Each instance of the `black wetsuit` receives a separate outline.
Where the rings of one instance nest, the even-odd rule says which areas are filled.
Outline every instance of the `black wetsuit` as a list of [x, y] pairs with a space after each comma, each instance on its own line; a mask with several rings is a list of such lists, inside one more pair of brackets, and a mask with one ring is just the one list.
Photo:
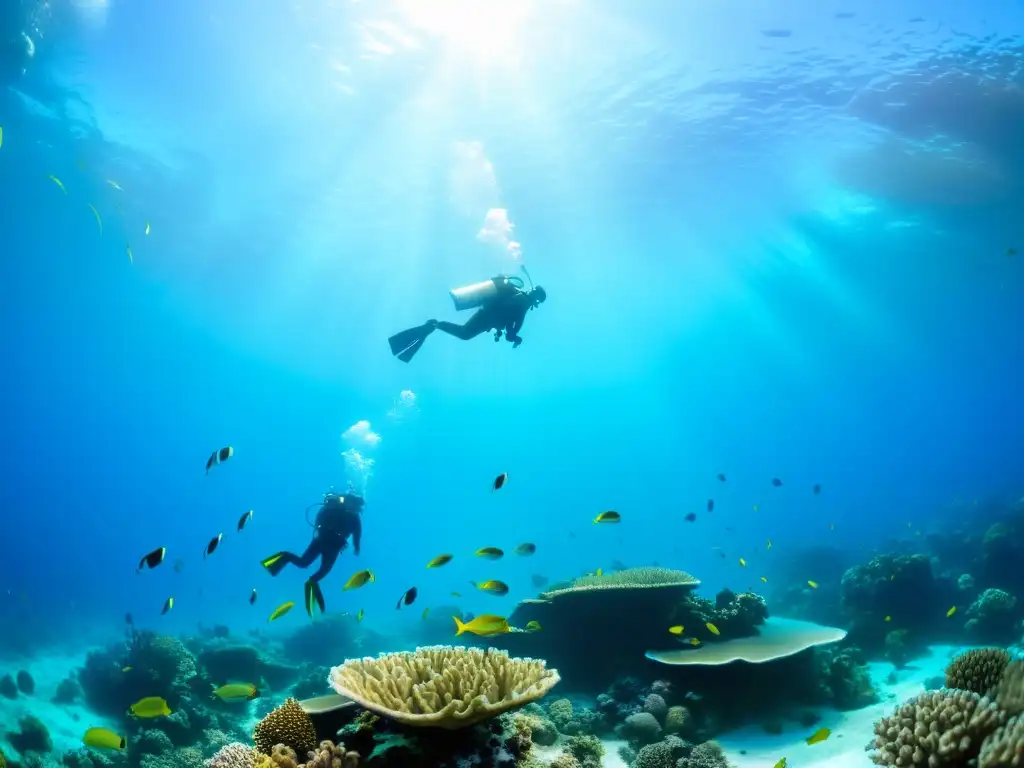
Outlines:
[[309, 578], [313, 582], [318, 582], [330, 572], [338, 557], [345, 548], [347, 539], [351, 536], [354, 553], [358, 556], [360, 552], [361, 534], [361, 522], [360, 513], [351, 509], [343, 502], [332, 499], [323, 505], [315, 520], [315, 532], [312, 540], [301, 557], [289, 552], [282, 552], [275, 556], [271, 572], [274, 576], [286, 565], [291, 564], [301, 568], [308, 568], [317, 557], [321, 558], [319, 569]]
[[487, 331], [495, 330], [495, 341], [499, 341], [503, 331], [508, 340], [517, 348], [523, 339], [517, 335], [525, 320], [526, 314], [533, 305], [535, 300], [528, 292], [518, 291], [513, 295], [499, 299], [479, 309], [462, 325], [446, 321], [437, 321], [435, 328], [463, 340], [469, 340]]

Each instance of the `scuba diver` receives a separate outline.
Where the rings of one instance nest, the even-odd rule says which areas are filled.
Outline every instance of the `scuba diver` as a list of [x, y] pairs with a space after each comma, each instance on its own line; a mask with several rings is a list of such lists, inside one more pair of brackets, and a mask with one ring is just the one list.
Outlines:
[[345, 550], [350, 536], [355, 556], [360, 555], [361, 535], [361, 514], [365, 505], [364, 498], [353, 492], [351, 484], [345, 496], [331, 492], [327, 492], [312, 525], [314, 529], [313, 538], [301, 557], [283, 550], [260, 562], [272, 576], [278, 575], [285, 566], [291, 564], [304, 569], [309, 567], [320, 556], [320, 567], [306, 582], [304, 587], [306, 612], [311, 616], [314, 602], [323, 614], [324, 608], [324, 599], [319, 583], [332, 569], [338, 557]]
[[500, 341], [502, 333], [515, 349], [523, 342], [519, 334], [528, 311], [537, 307], [546, 300], [546, 291], [540, 285], [526, 289], [523, 281], [520, 277], [498, 276], [483, 282], [450, 291], [457, 311], [477, 308], [476, 312], [462, 325], [432, 319], [421, 325], [398, 333], [388, 338], [392, 353], [402, 362], [409, 362], [422, 346], [428, 336], [435, 330], [440, 330], [459, 339], [468, 340], [476, 337], [487, 331], [494, 331], [494, 342]]

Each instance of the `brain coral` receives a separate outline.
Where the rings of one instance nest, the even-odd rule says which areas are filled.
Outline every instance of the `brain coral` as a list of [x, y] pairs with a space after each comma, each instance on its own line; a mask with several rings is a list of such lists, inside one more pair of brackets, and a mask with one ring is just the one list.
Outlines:
[[560, 679], [557, 671], [546, 668], [545, 662], [539, 660], [512, 658], [503, 650], [442, 646], [432, 646], [409, 652], [385, 654], [378, 657], [349, 660], [330, 670], [329, 682], [336, 692], [353, 700], [369, 710], [408, 726], [430, 726], [452, 729], [468, 726], [543, 697]]
[[270, 712], [257, 725], [254, 732], [254, 740], [259, 751], [268, 755], [272, 754], [275, 745], [282, 744], [294, 750], [299, 754], [304, 755], [316, 748], [317, 742], [315, 728], [309, 716], [301, 707], [296, 699], [288, 698], [283, 704]]
[[945, 673], [946, 687], [971, 691], [983, 696], [991, 693], [998, 684], [1010, 660], [1010, 654], [1001, 648], [973, 649], [958, 655], [948, 666]]
[[877, 765], [905, 768], [911, 766], [926, 766], [930, 768], [965, 768], [977, 759], [983, 740], [1005, 721], [1006, 715], [988, 699], [968, 690], [945, 690], [925, 692], [901, 705], [892, 716], [878, 721], [875, 725], [874, 751], [870, 758]]

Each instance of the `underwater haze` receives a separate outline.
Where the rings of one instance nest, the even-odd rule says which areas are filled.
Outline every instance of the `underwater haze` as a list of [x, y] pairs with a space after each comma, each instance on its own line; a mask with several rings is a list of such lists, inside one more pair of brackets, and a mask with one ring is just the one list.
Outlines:
[[[321, 585], [327, 615], [348, 613], [400, 651], [417, 645], [425, 609], [509, 616], [517, 602], [582, 574], [656, 565], [698, 574], [707, 593], [801, 586], [885, 551], [915, 552], [942, 531], [990, 522], [1023, 494], [1024, 144], [1024, 10], [1010, 2], [481, 0], [178, 0], [54, 0], [4, 4], [0, 64], [0, 244], [3, 476], [0, 486], [0, 658], [30, 660], [53, 649], [72, 655], [124, 637], [125, 627], [181, 637], [223, 626], [235, 636], [283, 637], [307, 624], [303, 586], [316, 567], [270, 573], [261, 560], [281, 550], [303, 553], [326, 492], [363, 495], [361, 553], [348, 544]], [[525, 314], [519, 346], [485, 333], [465, 341], [437, 329], [408, 363], [391, 354], [388, 337], [431, 320], [465, 323], [449, 292], [502, 274], [548, 295]], [[140, 567], [140, 557], [166, 547], [159, 567]], [[363, 568], [375, 577], [363, 587], [342, 589]], [[507, 596], [477, 588], [486, 579], [505, 583]], [[619, 525], [592, 522], [609, 509], [622, 515]], [[505, 550], [499, 561], [473, 554], [484, 546]], [[272, 610], [290, 600], [296, 608], [268, 624]], [[210, 455], [230, 446], [231, 457], [207, 467]], [[426, 569], [443, 552], [452, 563]]]

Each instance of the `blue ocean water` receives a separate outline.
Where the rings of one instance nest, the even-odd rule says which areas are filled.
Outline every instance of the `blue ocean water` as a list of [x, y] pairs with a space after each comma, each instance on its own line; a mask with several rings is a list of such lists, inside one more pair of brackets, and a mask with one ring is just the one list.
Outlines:
[[[4, 30], [29, 30], [33, 55], [11, 34], [0, 93], [3, 481], [0, 485], [0, 653], [118, 638], [128, 612], [140, 628], [175, 634], [223, 623], [240, 632], [263, 626], [275, 605], [301, 599], [302, 571], [269, 578], [259, 559], [281, 548], [301, 551], [311, 536], [304, 511], [328, 489], [356, 483], [367, 497], [361, 556], [346, 551], [323, 586], [329, 612], [365, 610], [365, 622], [402, 646], [427, 607], [453, 603], [480, 614], [534, 595], [533, 574], [557, 581], [618, 563], [686, 568], [714, 589], [788, 578], [791, 553], [820, 544], [864, 554], [1020, 496], [1023, 255], [1020, 67], [1024, 16], [1013, 3], [613, 2], [498, 0], [282, 3], [68, 0], [5, 7]], [[387, 336], [430, 318], [459, 320], [447, 291], [501, 273], [520, 275], [523, 264], [549, 298], [525, 320], [522, 346], [433, 335], [409, 365], [389, 355]], [[474, 549], [535, 542], [536, 556], [481, 563]], [[510, 584], [504, 599], [477, 592], [467, 582], [494, 577]], [[166, 546], [165, 566], [135, 574], [139, 556]], [[346, 578], [365, 567], [377, 576], [366, 589], [342, 592]], [[309, 619], [298, 608], [267, 631], [285, 633]], [[205, 474], [208, 454], [230, 444], [235, 456]], [[424, 563], [442, 551], [456, 554], [450, 566], [426, 572]], [[621, 526], [590, 524], [606, 508], [622, 512]], [[396, 612], [394, 602], [415, 584], [418, 603]], [[220, 549], [204, 561], [206, 541], [223, 531]], [[254, 518], [240, 534], [234, 523], [249, 508]]]

